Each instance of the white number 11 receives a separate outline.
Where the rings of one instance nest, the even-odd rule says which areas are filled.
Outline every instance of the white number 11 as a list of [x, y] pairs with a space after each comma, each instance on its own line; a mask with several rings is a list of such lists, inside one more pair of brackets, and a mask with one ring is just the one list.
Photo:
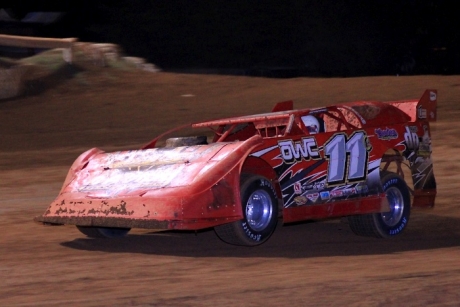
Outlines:
[[366, 135], [364, 131], [357, 131], [347, 140], [346, 134], [335, 134], [330, 140], [325, 143], [324, 148], [325, 155], [329, 161], [327, 181], [330, 184], [338, 184], [353, 181], [360, 181], [365, 179], [367, 174], [368, 156], [368, 152], [366, 148]]

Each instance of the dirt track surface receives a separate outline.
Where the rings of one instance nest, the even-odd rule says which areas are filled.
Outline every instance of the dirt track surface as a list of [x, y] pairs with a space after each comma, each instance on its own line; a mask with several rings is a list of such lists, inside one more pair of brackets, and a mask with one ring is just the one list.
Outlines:
[[[0, 103], [0, 226], [0, 306], [335, 306], [458, 306], [460, 302], [460, 191], [458, 187], [460, 167], [458, 156], [460, 101], [460, 78], [456, 76], [379, 77], [340, 79], [268, 79], [231, 76], [185, 75], [118, 70], [110, 68], [90, 69], [63, 68], [57, 75], [30, 82], [26, 96]], [[80, 153], [95, 146], [105, 150], [135, 149], [167, 129], [186, 122], [269, 111], [276, 102], [293, 99], [297, 108], [357, 100], [394, 100], [420, 97], [426, 88], [438, 89], [438, 121], [432, 125], [434, 169], [438, 185], [437, 205], [433, 210], [413, 211], [408, 229], [400, 236], [390, 240], [357, 237], [341, 220], [306, 223], [279, 227], [268, 243], [252, 248], [230, 246], [220, 241], [212, 230], [195, 233], [168, 232], [154, 233], [144, 230], [133, 230], [125, 239], [87, 239], [72, 226], [48, 227], [33, 223], [33, 217], [42, 213], [57, 194], [71, 164]]]

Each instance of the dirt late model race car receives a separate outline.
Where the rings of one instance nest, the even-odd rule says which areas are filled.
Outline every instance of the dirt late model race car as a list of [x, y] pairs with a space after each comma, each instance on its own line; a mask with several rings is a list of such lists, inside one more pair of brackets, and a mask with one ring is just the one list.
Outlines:
[[266, 241], [274, 231], [279, 220], [284, 223], [340, 217], [346, 217], [353, 232], [360, 235], [388, 238], [397, 235], [407, 227], [412, 207], [434, 207], [436, 188], [431, 157], [430, 121], [436, 120], [437, 91], [428, 89], [419, 100], [386, 102], [362, 101], [311, 109], [293, 110], [293, 101], [278, 103], [271, 113], [223, 119], [197, 123], [183, 127], [189, 136], [175, 137], [179, 128], [159, 136], [139, 150], [106, 153], [95, 148], [81, 154], [71, 167], [59, 194], [43, 215], [36, 217], [35, 221], [45, 224], [59, 225], [64, 224], [76, 225], [81, 232], [90, 237], [116, 237], [126, 235], [131, 228], [142, 228], [160, 230], [195, 230], [213, 227], [217, 235], [225, 242], [237, 245], [257, 245]]

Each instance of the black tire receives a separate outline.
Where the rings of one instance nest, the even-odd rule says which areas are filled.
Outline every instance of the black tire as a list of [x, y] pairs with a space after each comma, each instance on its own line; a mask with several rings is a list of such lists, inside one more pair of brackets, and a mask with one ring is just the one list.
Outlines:
[[217, 226], [214, 229], [219, 238], [230, 244], [246, 246], [253, 246], [261, 244], [267, 240], [272, 234], [276, 228], [278, 217], [278, 206], [277, 195], [274, 187], [270, 181], [262, 176], [250, 175], [243, 175], [241, 178], [240, 192], [244, 219], [239, 221]]
[[125, 237], [128, 233], [130, 230], [130, 228], [116, 228], [100, 227], [96, 227], [80, 226], [76, 225], [77, 229], [82, 233], [89, 237], [94, 238], [114, 238]]
[[407, 226], [409, 220], [411, 203], [409, 190], [404, 180], [399, 176], [390, 172], [381, 172], [381, 180], [384, 192], [385, 190], [391, 210], [388, 212], [352, 216], [348, 217], [350, 227], [355, 234], [365, 236], [370, 236], [380, 238], [388, 238], [393, 237], [401, 233]]

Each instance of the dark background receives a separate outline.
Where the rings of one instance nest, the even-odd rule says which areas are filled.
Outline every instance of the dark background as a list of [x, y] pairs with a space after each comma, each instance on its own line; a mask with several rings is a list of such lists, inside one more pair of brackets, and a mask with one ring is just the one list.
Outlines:
[[60, 20], [51, 24], [0, 23], [0, 33], [60, 37], [78, 37], [80, 41], [107, 42], [121, 45], [127, 55], [142, 57], [164, 70], [175, 71], [206, 70], [240, 74], [287, 77], [302, 76], [350, 77], [357, 76], [408, 74], [460, 74], [460, 52], [459, 17], [453, 1], [395, 0], [352, 1], [348, 0], [299, 1], [240, 1], [194, 1], [190, 0], [174, 1], [106, 1], [96, 0], [92, 1], [69, 1], [63, 4], [33, 4], [17, 0], [13, 6], [5, 6], [10, 14], [19, 20], [29, 11], [49, 10], [66, 12]]

